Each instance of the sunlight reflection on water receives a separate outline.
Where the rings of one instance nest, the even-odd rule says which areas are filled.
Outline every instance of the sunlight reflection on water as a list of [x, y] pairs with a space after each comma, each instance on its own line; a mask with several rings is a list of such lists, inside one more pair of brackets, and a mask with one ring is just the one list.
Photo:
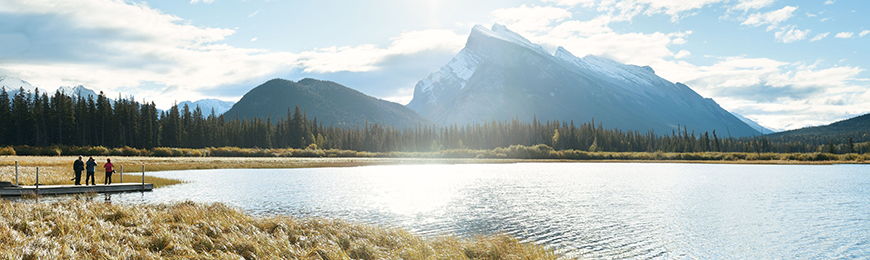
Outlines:
[[351, 168], [206, 170], [163, 172], [154, 175], [188, 180], [192, 182], [148, 192], [112, 195], [112, 201], [130, 203], [156, 203], [173, 201], [222, 202], [257, 215], [283, 215], [337, 217], [361, 222], [402, 226], [425, 235], [507, 233], [528, 241], [546, 244], [568, 255], [598, 258], [734, 258], [742, 259], [799, 258], [860, 258], [870, 256], [870, 188], [870, 167], [858, 165], [805, 166], [609, 163], [525, 163], [521, 164], [372, 166]]

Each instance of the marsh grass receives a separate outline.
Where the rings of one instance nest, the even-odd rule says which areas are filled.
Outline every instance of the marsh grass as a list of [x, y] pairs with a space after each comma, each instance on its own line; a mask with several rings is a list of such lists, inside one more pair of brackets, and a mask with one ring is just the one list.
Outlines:
[[319, 218], [299, 219], [280, 216], [256, 218], [221, 204], [201, 204], [190, 202], [154, 205], [121, 205], [91, 201], [86, 195], [50, 203], [0, 201], [0, 258], [7, 259], [273, 259], [554, 259], [559, 258], [553, 251], [538, 245], [523, 243], [506, 235], [466, 238], [451, 236], [425, 238], [398, 228], [380, 227]]
[[[39, 181], [41, 185], [50, 185], [73, 184], [74, 173], [72, 169], [72, 165], [77, 156], [0, 156], [0, 180], [4, 181], [15, 182], [15, 162], [18, 161], [18, 183], [22, 185], [32, 185], [36, 183], [36, 168], [39, 167]], [[123, 181], [126, 183], [138, 183], [142, 182], [141, 168], [147, 160], [141, 160], [147, 157], [142, 157], [138, 159], [128, 159], [124, 157], [112, 157], [113, 161], [116, 166], [116, 171], [120, 172], [120, 165], [125, 165], [125, 171]], [[179, 180], [149, 176], [145, 174], [145, 183], [153, 183], [156, 187], [160, 187], [182, 183], [183, 182]], [[104, 183], [105, 173], [101, 167], [106, 158], [96, 158], [100, 164], [96, 169], [95, 178], [98, 184]], [[121, 177], [118, 172], [112, 176], [113, 183], [120, 183]], [[81, 183], [84, 184], [85, 173], [82, 173], [82, 179]]]

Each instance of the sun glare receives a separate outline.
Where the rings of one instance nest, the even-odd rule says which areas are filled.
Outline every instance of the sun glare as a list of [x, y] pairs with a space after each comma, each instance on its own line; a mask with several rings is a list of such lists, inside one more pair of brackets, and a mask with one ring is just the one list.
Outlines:
[[446, 168], [441, 165], [409, 165], [392, 167], [388, 172], [381, 172], [369, 175], [373, 188], [374, 203], [390, 212], [401, 215], [415, 215], [433, 211], [446, 206], [455, 196], [459, 188], [456, 184], [455, 176], [444, 172]]

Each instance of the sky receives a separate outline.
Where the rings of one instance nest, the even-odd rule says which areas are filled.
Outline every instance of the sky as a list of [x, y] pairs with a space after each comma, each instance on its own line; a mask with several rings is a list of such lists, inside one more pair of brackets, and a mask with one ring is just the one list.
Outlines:
[[0, 77], [18, 77], [44, 90], [80, 85], [115, 96], [129, 96], [167, 108], [177, 102], [209, 98], [236, 101], [249, 90], [274, 77], [297, 81], [307, 77], [334, 81], [375, 97], [406, 104], [411, 100], [415, 84], [443, 66], [462, 49], [473, 25], [502, 24], [551, 52], [561, 45], [577, 57], [593, 54], [630, 64], [651, 66], [658, 75], [670, 81], [684, 83], [703, 96], [714, 99], [721, 106], [773, 129], [790, 129], [825, 124], [870, 112], [870, 1], [822, 0], [805, 1], [763, 0], [379, 0], [360, 1], [220, 0], [156, 1], [90, 0], [0, 0]]

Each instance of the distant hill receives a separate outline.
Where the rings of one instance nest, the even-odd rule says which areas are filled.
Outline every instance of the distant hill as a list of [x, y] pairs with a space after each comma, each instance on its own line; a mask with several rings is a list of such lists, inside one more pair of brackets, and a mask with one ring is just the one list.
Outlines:
[[363, 126], [366, 122], [394, 126], [402, 128], [429, 122], [412, 110], [399, 104], [375, 98], [331, 81], [324, 81], [307, 78], [297, 82], [281, 79], [272, 79], [246, 93], [224, 116], [229, 119], [236, 118], [265, 118], [270, 115], [273, 121], [279, 118], [287, 118], [288, 110], [292, 113], [296, 106], [305, 111], [309, 120], [316, 119], [325, 126], [331, 125], [343, 127]]
[[850, 137], [855, 143], [866, 142], [870, 141], [870, 114], [866, 114], [860, 116], [832, 123], [828, 125], [822, 126], [809, 127], [765, 135], [773, 140], [779, 140], [796, 142], [798, 141], [810, 144], [825, 144], [832, 142], [836, 144], [846, 143]]
[[188, 105], [191, 111], [198, 107], [202, 110], [203, 115], [207, 116], [211, 114], [212, 110], [214, 110], [215, 116], [220, 115], [231, 109], [235, 102], [226, 101], [215, 99], [203, 99], [192, 102], [190, 101], [184, 101], [177, 104], [179, 109], [183, 109], [184, 105]]
[[541, 121], [549, 120], [572, 121], [576, 123], [602, 122], [605, 128], [617, 128], [624, 131], [636, 130], [642, 132], [653, 130], [658, 134], [670, 134], [685, 127], [691, 132], [699, 133], [716, 131], [719, 136], [726, 137], [756, 136], [762, 134], [720, 107], [715, 101], [701, 96], [684, 84], [670, 82], [658, 76], [651, 67], [624, 64], [602, 57], [590, 55], [579, 58], [559, 46], [554, 55], [501, 25], [496, 24], [490, 29], [477, 25], [472, 29], [464, 49], [438, 71], [432, 73], [416, 84], [413, 100], [407, 105], [429, 120], [442, 125], [476, 123], [517, 118], [521, 121], [529, 122], [536, 118]]

